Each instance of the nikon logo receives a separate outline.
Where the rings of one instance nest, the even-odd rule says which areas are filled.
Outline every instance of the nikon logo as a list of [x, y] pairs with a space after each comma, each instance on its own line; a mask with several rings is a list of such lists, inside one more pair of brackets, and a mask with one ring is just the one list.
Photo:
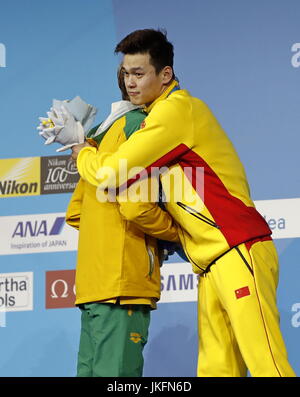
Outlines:
[[0, 181], [0, 193], [1, 195], [5, 195], [16, 194], [16, 195], [20, 194], [37, 193], [38, 191], [38, 184], [37, 182], [27, 183], [25, 182], [21, 183], [17, 183], [17, 181], [7, 180], [9, 181]]
[[0, 197], [6, 197], [15, 196], [15, 197], [27, 195], [36, 195], [40, 194], [40, 157], [32, 158], [27, 158], [5, 159], [0, 159]]
[[6, 48], [4, 44], [2, 43], [0, 43], [0, 68], [2, 67], [6, 67]]

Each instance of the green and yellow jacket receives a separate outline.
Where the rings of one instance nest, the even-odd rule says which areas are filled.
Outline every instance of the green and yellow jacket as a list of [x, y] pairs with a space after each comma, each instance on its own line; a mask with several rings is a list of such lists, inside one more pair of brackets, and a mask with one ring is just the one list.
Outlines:
[[[76, 275], [76, 304], [98, 301], [110, 301], [120, 297], [123, 303], [150, 303], [151, 299], [158, 300], [160, 296], [160, 266], [157, 247], [157, 238], [172, 241], [178, 241], [177, 229], [170, 215], [162, 210], [153, 202], [141, 202], [137, 203], [112, 201], [98, 202], [96, 188], [81, 177], [73, 194], [66, 213], [66, 220], [68, 224], [79, 230], [79, 236]], [[133, 132], [138, 129], [146, 114], [139, 110], [133, 110], [116, 121], [107, 131], [96, 138], [98, 147], [94, 149], [96, 153], [115, 152], [122, 143], [126, 142]], [[88, 134], [92, 136], [97, 127]]]

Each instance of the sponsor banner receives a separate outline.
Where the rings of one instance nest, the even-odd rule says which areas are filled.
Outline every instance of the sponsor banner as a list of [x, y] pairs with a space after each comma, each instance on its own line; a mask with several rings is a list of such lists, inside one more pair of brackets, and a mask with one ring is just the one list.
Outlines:
[[0, 310], [5, 312], [18, 311], [26, 311], [33, 310], [33, 272], [27, 272], [23, 273], [17, 272], [19, 273], [4, 273], [0, 274]]
[[52, 156], [48, 157], [41, 157], [41, 194], [49, 194], [62, 193], [73, 192], [79, 179], [79, 175], [76, 167], [70, 156]]
[[[197, 301], [197, 294], [198, 276], [192, 272], [190, 263], [165, 263], [161, 270], [161, 299], [158, 303], [185, 302]], [[46, 271], [46, 295], [45, 300], [47, 309], [60, 308], [70, 308], [74, 307], [75, 297], [75, 270], [60, 270], [56, 271]]]
[[0, 217], [0, 229], [2, 232], [0, 242], [0, 255], [39, 253], [48, 252], [71, 251], [77, 250], [78, 234], [76, 230], [65, 223], [65, 213], [50, 213], [48, 214], [42, 214]]
[[256, 208], [260, 213], [266, 220], [269, 226], [272, 231], [272, 236], [274, 239], [289, 238], [295, 238], [300, 237], [300, 198], [294, 198], [290, 199], [266, 200], [255, 201]]
[[[0, 242], [0, 255], [66, 251], [72, 251], [77, 250], [78, 236], [78, 231], [71, 227], [65, 223], [65, 213], [51, 213], [49, 214], [41, 214], [0, 217], [0, 227], [2, 232]], [[264, 200], [255, 202], [257, 209], [267, 221], [273, 233], [272, 235], [274, 239], [300, 237], [300, 210], [300, 198], [294, 199]]]
[[191, 264], [186, 262], [178, 263], [168, 263], [163, 264], [161, 271], [161, 299], [158, 303], [184, 302], [188, 302], [197, 301], [197, 297], [198, 275], [193, 273], [192, 269]]
[[75, 270], [61, 270], [57, 271], [46, 271], [46, 289], [45, 287], [46, 294], [46, 309], [59, 308], [63, 308], [74, 307], [75, 299]]
[[26, 196], [73, 192], [79, 179], [79, 175], [76, 167], [70, 156], [60, 156], [34, 157], [11, 159], [0, 159], [0, 197], [9, 197]]
[[6, 313], [5, 309], [0, 308], [0, 328], [1, 328], [4, 327], [2, 328], [6, 327]]
[[28, 157], [29, 158], [6, 159], [0, 159], [0, 197], [8, 197], [25, 196], [40, 195], [40, 158]]

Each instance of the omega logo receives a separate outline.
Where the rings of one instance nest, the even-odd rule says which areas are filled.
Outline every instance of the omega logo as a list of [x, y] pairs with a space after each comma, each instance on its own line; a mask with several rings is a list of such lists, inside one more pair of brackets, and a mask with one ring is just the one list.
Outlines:
[[60, 308], [75, 307], [76, 292], [75, 289], [75, 270], [46, 271], [46, 309], [56, 308]]
[[[66, 298], [70, 295], [68, 293], [69, 291], [69, 286], [67, 282], [65, 280], [61, 279], [58, 279], [54, 281], [51, 286], [51, 298]], [[62, 283], [63, 287], [63, 293], [59, 295], [56, 292], [56, 286], [58, 283]], [[74, 296], [76, 294], [75, 289], [75, 285], [73, 285], [73, 292]]]

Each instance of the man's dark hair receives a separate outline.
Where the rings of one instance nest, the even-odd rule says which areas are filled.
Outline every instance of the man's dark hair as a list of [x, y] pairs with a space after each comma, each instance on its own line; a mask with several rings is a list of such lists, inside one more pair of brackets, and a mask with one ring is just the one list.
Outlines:
[[143, 53], [141, 54], [149, 53], [150, 57], [150, 62], [154, 67], [157, 75], [165, 66], [171, 66], [173, 70], [173, 57], [174, 59], [173, 45], [167, 39], [166, 32], [161, 30], [147, 29], [137, 30], [131, 33], [118, 43], [115, 49], [115, 53], [132, 54]]

